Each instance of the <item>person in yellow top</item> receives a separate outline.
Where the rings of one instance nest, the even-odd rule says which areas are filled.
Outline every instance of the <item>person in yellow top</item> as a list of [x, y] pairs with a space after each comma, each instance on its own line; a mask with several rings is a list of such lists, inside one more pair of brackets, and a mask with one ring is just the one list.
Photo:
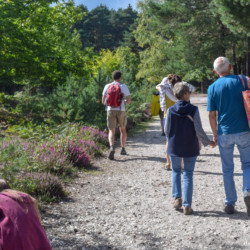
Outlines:
[[[167, 109], [169, 108], [173, 105], [178, 101], [173, 92], [173, 88], [175, 84], [175, 83], [180, 82], [182, 81], [181, 77], [175, 74], [170, 74], [166, 77], [164, 77], [160, 84], [157, 85], [156, 88], [160, 93], [160, 107], [163, 112], [164, 110], [164, 118], [163, 123], [164, 125]], [[165, 167], [167, 170], [171, 170], [171, 165], [169, 156], [167, 153], [168, 142], [166, 139], [166, 162]], [[190, 84], [186, 83], [189, 87], [190, 88], [190, 92], [194, 92], [195, 90], [195, 88]]]
[[161, 135], [164, 136], [165, 136], [163, 122], [164, 116], [164, 112], [161, 110], [160, 105], [160, 94], [158, 90], [154, 92], [152, 96], [151, 107], [151, 115], [153, 116], [157, 116], [159, 115], [161, 127], [161, 131], [162, 131]]
[[[162, 82], [156, 86], [156, 89], [159, 91], [160, 95], [160, 107], [161, 109], [164, 113], [164, 117], [165, 119], [167, 109], [171, 107], [177, 100], [173, 93], [173, 88], [174, 84], [181, 81], [181, 78], [177, 75], [173, 74], [169, 74], [167, 77], [163, 78]], [[169, 156], [167, 153], [168, 142], [166, 139], [166, 162], [165, 167], [167, 170], [171, 170], [171, 165]], [[164, 119], [165, 120], [164, 118], [163, 123], [164, 123]]]

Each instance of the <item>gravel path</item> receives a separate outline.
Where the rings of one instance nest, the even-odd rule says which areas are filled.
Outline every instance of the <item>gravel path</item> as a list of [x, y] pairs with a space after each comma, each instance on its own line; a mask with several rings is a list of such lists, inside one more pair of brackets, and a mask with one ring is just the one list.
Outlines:
[[[235, 180], [238, 194], [237, 213], [233, 215], [228, 215], [223, 212], [224, 189], [218, 148], [203, 147], [197, 161], [194, 176], [194, 184], [193, 203], [194, 215], [186, 216], [172, 208], [171, 187], [171, 171], [166, 171], [163, 167], [165, 161], [164, 152], [165, 138], [160, 135], [160, 121], [156, 119], [150, 122], [147, 130], [127, 139], [127, 156], [120, 156], [118, 147], [114, 161], [103, 158], [95, 162], [96, 169], [88, 173], [82, 173], [80, 177], [67, 187], [70, 193], [70, 198], [58, 204], [48, 205], [43, 214], [43, 224], [54, 249], [148, 249], [250, 249], [250, 219], [246, 214], [245, 205], [241, 196], [242, 182], [239, 155], [235, 149]], [[195, 95], [190, 102], [198, 105], [204, 129], [211, 137], [205, 101], [205, 97], [200, 98]]]

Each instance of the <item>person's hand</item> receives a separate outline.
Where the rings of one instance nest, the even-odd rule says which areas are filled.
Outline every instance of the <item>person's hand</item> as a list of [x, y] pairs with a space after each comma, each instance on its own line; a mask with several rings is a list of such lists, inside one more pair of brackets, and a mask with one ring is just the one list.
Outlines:
[[210, 144], [209, 144], [212, 148], [216, 147], [217, 143], [214, 141], [210, 141]]
[[217, 141], [217, 134], [215, 135], [214, 133], [213, 138], [213, 140], [216, 144], [216, 146], [218, 142]]

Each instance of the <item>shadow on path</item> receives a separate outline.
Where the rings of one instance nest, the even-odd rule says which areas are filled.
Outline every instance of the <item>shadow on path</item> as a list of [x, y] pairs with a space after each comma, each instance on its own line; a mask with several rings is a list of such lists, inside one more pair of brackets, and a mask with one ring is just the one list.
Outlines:
[[194, 211], [193, 216], [204, 217], [213, 217], [224, 218], [228, 218], [234, 220], [244, 220], [244, 221], [248, 219], [249, 221], [250, 219], [245, 212], [236, 211], [235, 214], [231, 214], [231, 215], [224, 213], [226, 212], [220, 211], [196, 211], [198, 210]]
[[[195, 170], [194, 173], [194, 175], [218, 175], [216, 176], [221, 175], [222, 175], [222, 173], [214, 172], [209, 172], [205, 171]], [[242, 176], [242, 174], [240, 173], [234, 173], [234, 176]]]
[[[220, 157], [220, 154], [201, 154], [198, 156], [211, 157]], [[240, 158], [240, 156], [239, 155], [235, 155], [234, 153], [233, 157], [236, 158]]]

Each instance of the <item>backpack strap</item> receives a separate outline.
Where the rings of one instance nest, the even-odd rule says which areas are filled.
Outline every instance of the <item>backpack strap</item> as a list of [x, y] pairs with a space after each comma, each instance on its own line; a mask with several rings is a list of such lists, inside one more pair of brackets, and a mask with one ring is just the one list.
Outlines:
[[242, 76], [243, 75], [239, 75], [240, 78], [243, 86], [244, 90], [246, 90], [245, 82]]

